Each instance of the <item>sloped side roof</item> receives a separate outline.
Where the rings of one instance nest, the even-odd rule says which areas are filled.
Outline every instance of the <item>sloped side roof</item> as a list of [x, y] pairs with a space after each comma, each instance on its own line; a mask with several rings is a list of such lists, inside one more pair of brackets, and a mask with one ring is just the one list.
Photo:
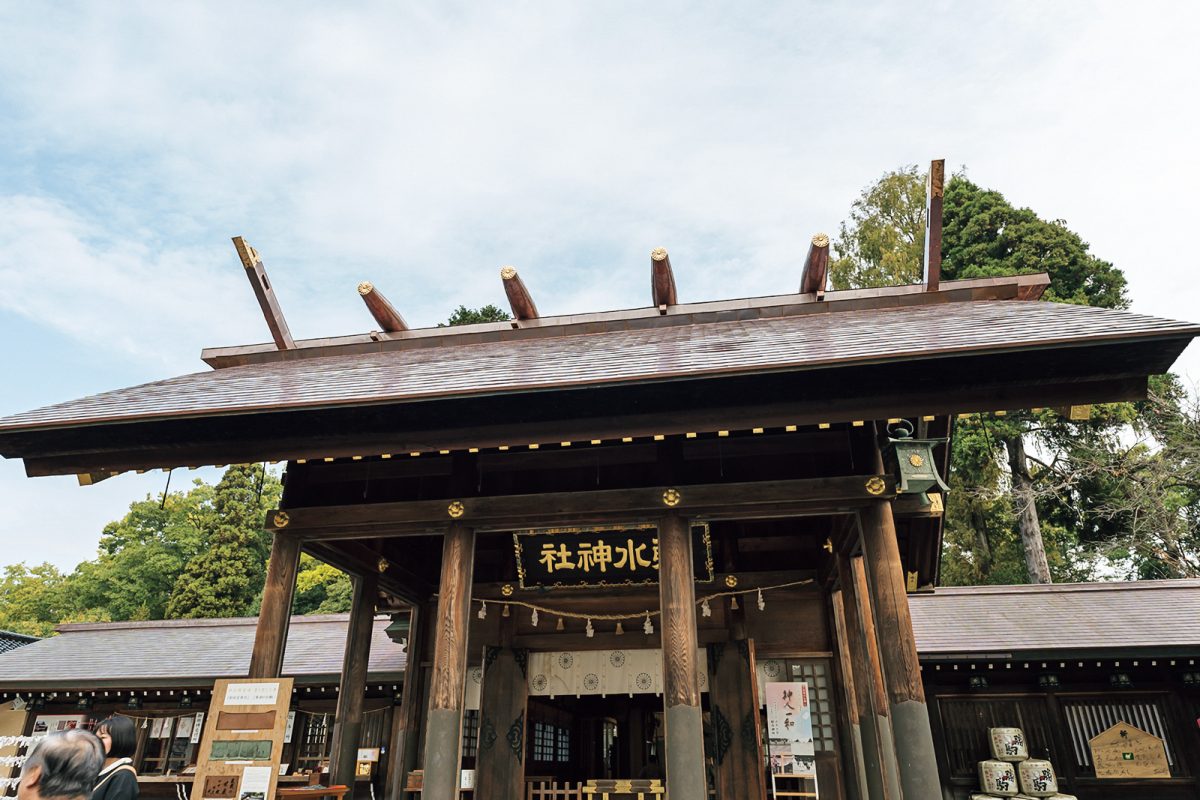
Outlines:
[[[7, 688], [61, 687], [81, 683], [126, 687], [198, 685], [215, 678], [244, 676], [248, 672], [257, 619], [240, 619], [71, 624], [60, 626], [60, 634], [0, 656], [0, 686]], [[283, 673], [298, 679], [337, 676], [341, 671], [349, 615], [294, 617], [290, 626]], [[370, 680], [394, 679], [402, 673], [405, 663], [404, 651], [385, 634], [389, 619], [377, 618], [374, 625], [369, 664]]]
[[367, 404], [790, 370], [979, 353], [1016, 351], [1121, 340], [1182, 338], [1200, 334], [1200, 326], [1114, 310], [1043, 302], [985, 301], [845, 312], [655, 328], [337, 356], [242, 366], [185, 376], [101, 394], [0, 419], [0, 433], [101, 423]]
[[30, 636], [9, 631], [4, 630], [0, 630], [0, 653], [4, 653], [32, 643], [38, 641], [38, 637]]
[[994, 655], [1066, 652], [1078, 654], [1123, 651], [1171, 653], [1188, 651], [1200, 653], [1200, 579], [1012, 586], [951, 587], [909, 597], [914, 629], [921, 658], [948, 658], [957, 654]]

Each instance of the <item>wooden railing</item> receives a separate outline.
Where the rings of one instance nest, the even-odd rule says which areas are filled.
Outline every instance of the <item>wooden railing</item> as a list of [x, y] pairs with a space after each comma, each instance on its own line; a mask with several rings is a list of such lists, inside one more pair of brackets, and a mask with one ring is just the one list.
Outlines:
[[526, 788], [526, 800], [585, 800], [582, 791], [583, 783], [563, 782], [540, 780], [527, 781]]

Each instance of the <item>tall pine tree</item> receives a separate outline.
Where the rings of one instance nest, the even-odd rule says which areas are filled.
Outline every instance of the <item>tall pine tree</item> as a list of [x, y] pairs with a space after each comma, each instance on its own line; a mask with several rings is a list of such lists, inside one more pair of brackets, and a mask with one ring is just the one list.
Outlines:
[[266, 510], [261, 495], [263, 473], [260, 465], [236, 465], [228, 468], [213, 493], [214, 526], [201, 553], [188, 563], [174, 586], [166, 612], [168, 618], [195, 618], [239, 616], [249, 613], [256, 603], [265, 578], [265, 565], [269, 548], [269, 538], [262, 528]]

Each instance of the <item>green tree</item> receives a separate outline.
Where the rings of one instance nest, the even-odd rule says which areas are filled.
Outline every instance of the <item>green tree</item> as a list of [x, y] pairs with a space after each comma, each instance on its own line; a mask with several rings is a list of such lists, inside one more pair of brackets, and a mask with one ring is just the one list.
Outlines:
[[[952, 455], [946, 538], [948, 551], [960, 558], [944, 560], [946, 582], [1010, 582], [1015, 576], [1009, 554], [1018, 537], [1028, 579], [1037, 582], [1086, 574], [1087, 566], [1081, 563], [1077, 532], [1061, 525], [1043, 526], [1040, 509], [1047, 502], [1044, 485], [1057, 485], [1056, 471], [1030, 454], [1030, 444], [1061, 454], [1090, 427], [1094, 431], [1128, 423], [1128, 413], [1121, 412], [1085, 425], [1063, 423], [1053, 413], [980, 416], [973, 424], [957, 424]], [[1047, 300], [1121, 308], [1128, 304], [1125, 278], [1119, 269], [1089, 253], [1088, 245], [1061, 220], [1045, 221], [1029, 209], [1013, 207], [998, 191], [982, 189], [959, 173], [946, 184], [943, 215], [942, 278], [951, 279], [1047, 272], [1050, 277]], [[831, 263], [831, 281], [836, 289], [911, 283], [921, 278], [925, 229], [925, 175], [910, 166], [888, 173], [861, 193], [833, 246], [838, 257]]]
[[446, 323], [439, 323], [439, 327], [464, 325], [480, 323], [508, 321], [511, 317], [500, 308], [492, 304], [488, 304], [477, 309], [470, 309], [465, 306], [461, 305], [452, 313]]
[[348, 612], [351, 608], [352, 588], [349, 576], [337, 569], [306, 555], [302, 555], [297, 578], [293, 612], [297, 614], [324, 614]]
[[37, 636], [50, 636], [57, 624], [68, 616], [72, 606], [67, 588], [67, 580], [56, 567], [46, 562], [31, 568], [22, 563], [4, 567], [3, 576], [0, 580], [0, 629]]
[[267, 510], [277, 504], [277, 492], [264, 493], [267, 477], [263, 467], [256, 465], [236, 465], [228, 468], [213, 493], [213, 527], [206, 537], [203, 550], [187, 563], [172, 590], [166, 611], [169, 618], [229, 617], [248, 613], [258, 601], [265, 578], [265, 568], [270, 546], [269, 534], [262, 529]]
[[165, 498], [147, 498], [133, 503], [124, 518], [106, 525], [101, 536], [97, 558], [80, 564], [69, 579], [76, 615], [92, 613], [114, 620], [165, 618], [170, 595], [186, 564], [203, 551], [208, 531], [214, 529], [213, 487], [197, 479], [190, 491], [169, 493]]
[[852, 205], [849, 218], [841, 223], [839, 237], [833, 244], [835, 258], [830, 263], [830, 281], [835, 290], [914, 283], [921, 279], [926, 216], [925, 177], [913, 164], [885, 174], [862, 192]]

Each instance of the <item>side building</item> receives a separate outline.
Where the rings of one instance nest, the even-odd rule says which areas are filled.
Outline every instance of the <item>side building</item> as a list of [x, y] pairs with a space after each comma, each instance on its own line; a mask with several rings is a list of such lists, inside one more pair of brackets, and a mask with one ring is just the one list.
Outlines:
[[[208, 710], [214, 680], [245, 675], [248, 669], [257, 620], [253, 618], [63, 624], [58, 635], [0, 655], [0, 719], [7, 725], [0, 735], [30, 736], [72, 727], [88, 728], [112, 714], [129, 715], [138, 725], [138, 748], [134, 760], [145, 795], [177, 796], [176, 787], [191, 783], [189, 772], [197, 760], [202, 716]], [[295, 679], [290, 725], [283, 756], [291, 782], [305, 783], [309, 773], [328, 766], [348, 615], [295, 616], [290, 623], [284, 672]], [[393, 700], [401, 689], [405, 662], [404, 646], [388, 637], [389, 631], [400, 640], [407, 630], [382, 617], [375, 618], [359, 747], [379, 751], [379, 759], [358, 780], [382, 786], [390, 765], [388, 747], [393, 735]], [[12, 758], [23, 752], [10, 747], [3, 755]]]
[[[966, 800], [977, 787], [976, 762], [988, 757], [988, 727], [1019, 727], [1027, 733], [1031, 757], [1048, 759], [1056, 766], [1061, 787], [1084, 798], [1192, 798], [1200, 791], [1200, 600], [1200, 579], [1026, 586], [947, 587], [909, 595], [945, 799]], [[140, 719], [138, 765], [147, 794], [170, 794], [196, 760], [193, 716], [207, 710], [214, 678], [240, 675], [248, 663], [255, 620], [235, 619], [63, 625], [58, 635], [18, 654], [0, 655], [0, 699], [11, 716], [13, 703], [22, 707], [20, 733], [31, 734], [39, 725], [90, 724], [114, 712]], [[321, 767], [329, 758], [340, 656], [349, 615], [293, 618], [284, 675], [296, 677], [295, 724], [283, 757], [293, 775]], [[376, 619], [361, 747], [381, 751], [370, 777], [382, 797], [397, 732], [391, 702], [400, 695], [406, 654], [388, 635], [404, 636], [404, 626]], [[1134, 725], [1164, 740], [1170, 772], [1168, 779], [1119, 780], [1096, 778], [1088, 741], [1119, 721]], [[795, 672], [809, 680], [817, 756], [836, 759], [846, 722], [837, 714], [825, 659], [764, 659], [757, 665], [761, 683]], [[479, 740], [479, 674], [468, 680], [463, 751], [468, 764], [473, 764]], [[543, 727], [553, 722], [556, 740], [579, 741], [587, 726], [542, 720]], [[527, 741], [525, 760], [542, 759], [543, 741]], [[140, 653], [146, 658], [114, 659], [103, 654]]]

